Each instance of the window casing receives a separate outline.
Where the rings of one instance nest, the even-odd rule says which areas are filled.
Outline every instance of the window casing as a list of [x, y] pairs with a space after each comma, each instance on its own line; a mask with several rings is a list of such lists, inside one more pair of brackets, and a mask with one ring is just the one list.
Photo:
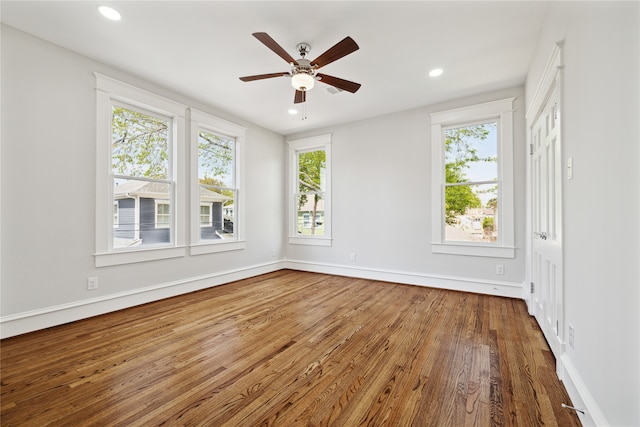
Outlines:
[[331, 134], [296, 140], [288, 141], [289, 145], [290, 196], [289, 207], [289, 243], [322, 246], [331, 246]]
[[244, 170], [244, 160], [243, 151], [245, 128], [192, 108], [191, 113], [191, 203], [191, 238], [190, 253], [193, 255], [241, 249], [245, 249], [245, 199], [242, 187]]
[[[95, 262], [98, 267], [185, 256], [184, 217], [184, 180], [185, 106], [167, 99], [96, 73], [97, 116], [96, 195], [96, 247]], [[160, 224], [157, 224], [156, 201], [162, 199], [167, 206], [160, 208]], [[118, 224], [115, 228], [114, 211], [117, 211]]]
[[432, 252], [437, 253], [510, 258], [515, 257], [514, 238], [513, 149], [513, 98], [501, 100], [431, 114], [432, 166]]

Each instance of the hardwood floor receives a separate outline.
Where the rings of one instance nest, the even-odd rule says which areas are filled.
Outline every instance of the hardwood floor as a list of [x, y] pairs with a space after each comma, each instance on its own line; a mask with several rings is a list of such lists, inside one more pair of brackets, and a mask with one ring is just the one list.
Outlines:
[[1, 341], [1, 425], [6, 426], [154, 426], [158, 425], [247, 426], [548, 426], [580, 426], [577, 415], [559, 405], [571, 402], [555, 374], [555, 361], [535, 321], [528, 314], [523, 301], [497, 297], [285, 270]]

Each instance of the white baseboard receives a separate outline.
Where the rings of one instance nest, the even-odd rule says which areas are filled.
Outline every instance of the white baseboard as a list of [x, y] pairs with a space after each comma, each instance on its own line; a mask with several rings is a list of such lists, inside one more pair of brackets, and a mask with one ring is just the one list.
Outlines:
[[579, 412], [577, 414], [583, 426], [584, 427], [601, 427], [610, 426], [600, 408], [584, 383], [577, 370], [565, 352], [557, 361], [561, 375], [560, 378], [562, 380], [572, 402], [572, 406], [585, 411], [584, 415]]
[[434, 275], [422, 273], [409, 272], [350, 266], [287, 259], [284, 263], [285, 267], [289, 269], [353, 277], [397, 283], [477, 293], [523, 299], [522, 283], [476, 279], [451, 276]]
[[111, 312], [215, 286], [283, 269], [284, 265], [283, 261], [274, 262], [214, 273], [207, 275], [187, 278], [178, 281], [163, 283], [143, 288], [104, 296], [16, 314], [0, 317], [0, 338], [4, 339], [13, 336]]
[[6, 338], [127, 308], [255, 276], [286, 268], [296, 270], [338, 275], [399, 283], [517, 298], [522, 298], [522, 283], [472, 279], [460, 277], [431, 275], [427, 274], [386, 270], [293, 260], [282, 260], [273, 262], [183, 279], [178, 281], [163, 283], [143, 288], [21, 313], [0, 317], [0, 338]]

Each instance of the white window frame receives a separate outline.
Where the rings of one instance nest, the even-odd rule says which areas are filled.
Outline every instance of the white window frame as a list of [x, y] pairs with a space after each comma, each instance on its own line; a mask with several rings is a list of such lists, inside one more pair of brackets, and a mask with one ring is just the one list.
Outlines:
[[[96, 80], [97, 119], [96, 124], [96, 232], [95, 265], [100, 267], [172, 258], [186, 256], [184, 231], [185, 227], [185, 182], [184, 177], [186, 122], [186, 106], [152, 93], [121, 82], [98, 73], [94, 73]], [[112, 131], [111, 127], [112, 109], [114, 103], [123, 104], [167, 117], [171, 119], [172, 127], [169, 162], [170, 181], [175, 190], [173, 199], [170, 203], [172, 207], [172, 241], [167, 245], [148, 247], [141, 246], [124, 248], [113, 248], [113, 185], [114, 179], [111, 162], [112, 150], [111, 145]]]
[[[332, 144], [331, 133], [312, 137], [287, 141], [289, 146], [289, 213], [288, 217], [289, 227], [289, 236], [288, 240], [289, 244], [324, 246], [332, 246], [331, 223], [331, 149]], [[324, 150], [326, 157], [325, 182], [324, 207], [324, 235], [320, 236], [302, 236], [297, 234], [297, 199], [296, 195], [298, 192], [298, 154], [302, 152], [314, 151], [317, 150]], [[315, 222], [315, 217], [310, 219]]]
[[[191, 136], [190, 140], [191, 155], [190, 162], [191, 174], [190, 178], [191, 188], [191, 219], [190, 254], [196, 255], [246, 249], [245, 231], [246, 217], [244, 182], [244, 172], [245, 168], [244, 149], [246, 128], [190, 107], [191, 119]], [[234, 169], [235, 173], [234, 182], [235, 193], [234, 206], [234, 225], [235, 239], [224, 239], [212, 241], [200, 241], [200, 195], [198, 177], [198, 135], [201, 130], [235, 139]]]
[[[514, 191], [513, 168], [513, 104], [515, 97], [430, 114], [431, 120], [432, 166], [432, 238], [431, 247], [433, 253], [508, 258], [515, 258], [514, 233]], [[460, 242], [446, 241], [445, 236], [444, 194], [445, 188], [445, 161], [444, 130], [449, 127], [469, 124], [497, 119], [498, 151], [498, 185], [499, 189], [498, 200], [499, 234], [497, 242]]]

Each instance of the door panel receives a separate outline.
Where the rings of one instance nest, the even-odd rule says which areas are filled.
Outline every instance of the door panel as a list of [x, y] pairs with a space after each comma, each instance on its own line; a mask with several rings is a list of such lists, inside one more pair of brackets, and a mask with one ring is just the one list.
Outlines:
[[531, 202], [532, 216], [532, 280], [534, 284], [534, 291], [532, 295], [534, 314], [556, 358], [560, 356], [563, 350], [563, 269], [561, 189], [562, 177], [560, 127], [560, 120], [557, 102], [557, 89], [555, 84], [542, 111], [531, 130], [532, 153], [531, 166], [532, 198]]

